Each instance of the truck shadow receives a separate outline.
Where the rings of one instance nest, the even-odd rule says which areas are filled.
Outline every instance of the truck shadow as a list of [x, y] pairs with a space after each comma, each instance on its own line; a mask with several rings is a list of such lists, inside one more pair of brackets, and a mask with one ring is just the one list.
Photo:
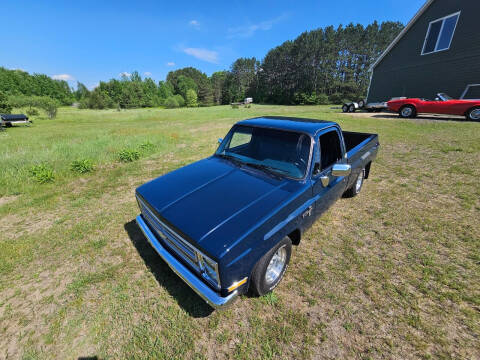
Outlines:
[[132, 243], [148, 268], [152, 273], [160, 286], [164, 287], [183, 309], [191, 316], [195, 318], [200, 318], [209, 316], [214, 310], [207, 304], [187, 285], [177, 276], [155, 251], [145, 237], [134, 220], [124, 224], [124, 228], [128, 235]]
[[[425, 115], [421, 114], [423, 115], [419, 115], [415, 118], [409, 120], [428, 120], [445, 121], [466, 122], [470, 122], [464, 118], [466, 117], [455, 116], [441, 115]], [[386, 119], [401, 119], [398, 114], [391, 113], [393, 114], [382, 114], [374, 115], [370, 116], [373, 118]]]

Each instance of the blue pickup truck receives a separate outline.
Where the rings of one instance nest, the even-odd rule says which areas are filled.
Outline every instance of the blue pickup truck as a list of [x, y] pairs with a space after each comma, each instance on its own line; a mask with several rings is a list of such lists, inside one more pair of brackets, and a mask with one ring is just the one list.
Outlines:
[[221, 308], [248, 290], [259, 296], [272, 291], [279, 283], [287, 270], [293, 245], [299, 245], [305, 230], [340, 197], [353, 197], [360, 192], [364, 179], [368, 178], [372, 162], [376, 157], [379, 147], [378, 135], [343, 131], [337, 123], [308, 119], [277, 117], [260, 117], [239, 122], [234, 125], [212, 156], [176, 170], [151, 181], [137, 188], [136, 196], [141, 213], [135, 220], [152, 246], [168, 265], [202, 298], [214, 308]]

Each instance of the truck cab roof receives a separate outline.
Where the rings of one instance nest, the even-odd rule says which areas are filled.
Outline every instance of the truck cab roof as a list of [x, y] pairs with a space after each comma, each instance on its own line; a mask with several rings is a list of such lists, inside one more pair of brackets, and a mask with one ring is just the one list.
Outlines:
[[237, 123], [237, 125], [255, 126], [272, 128], [306, 133], [312, 136], [324, 129], [333, 126], [338, 126], [335, 122], [311, 119], [276, 116], [266, 116], [264, 117], [260, 117], [244, 120]]

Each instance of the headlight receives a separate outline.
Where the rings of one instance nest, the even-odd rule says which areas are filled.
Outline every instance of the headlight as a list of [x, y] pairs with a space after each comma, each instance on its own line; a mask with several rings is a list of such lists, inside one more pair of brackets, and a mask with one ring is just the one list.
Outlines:
[[199, 252], [197, 252], [197, 257], [201, 272], [202, 272], [203, 277], [214, 285], [218, 287], [220, 287], [219, 277], [218, 272], [218, 264]]

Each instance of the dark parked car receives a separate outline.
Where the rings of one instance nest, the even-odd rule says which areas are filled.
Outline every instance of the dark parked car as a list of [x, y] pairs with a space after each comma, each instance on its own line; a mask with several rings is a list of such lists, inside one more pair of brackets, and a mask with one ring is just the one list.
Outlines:
[[230, 131], [212, 156], [169, 173], [140, 186], [135, 192], [141, 212], [136, 221], [148, 240], [158, 253], [183, 280], [212, 307], [218, 308], [231, 302], [234, 298], [250, 289], [257, 295], [267, 294], [278, 285], [288, 267], [292, 245], [298, 245], [305, 230], [341, 196], [353, 197], [360, 192], [364, 179], [368, 178], [372, 162], [377, 155], [379, 144], [377, 135], [342, 131], [339, 125], [333, 122], [293, 118], [263, 117], [238, 122]]

